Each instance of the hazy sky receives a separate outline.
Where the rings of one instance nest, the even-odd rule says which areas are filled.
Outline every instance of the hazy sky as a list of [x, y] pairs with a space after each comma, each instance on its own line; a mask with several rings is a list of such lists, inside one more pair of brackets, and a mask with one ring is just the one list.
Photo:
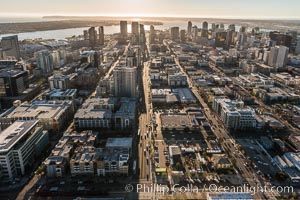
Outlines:
[[132, 0], [0, 0], [0, 17], [23, 16], [64, 15], [90, 15], [105, 16], [109, 15], [124, 16], [168, 16], [191, 17], [216, 17], [239, 18], [287, 18], [300, 19], [300, 0], [213, 0]]

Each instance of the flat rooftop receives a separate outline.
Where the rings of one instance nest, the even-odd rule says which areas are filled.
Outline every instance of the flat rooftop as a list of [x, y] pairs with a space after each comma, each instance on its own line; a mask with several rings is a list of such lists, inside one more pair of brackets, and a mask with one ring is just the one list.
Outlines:
[[121, 106], [117, 112], [116, 110], [116, 115], [125, 115], [135, 117], [133, 116], [135, 113], [136, 107], [136, 103], [135, 99], [123, 98], [121, 100]]
[[171, 90], [175, 92], [173, 93], [178, 93], [179, 99], [182, 101], [196, 101], [196, 99], [193, 94], [189, 88], [177, 88], [179, 89], [175, 89]]
[[106, 148], [131, 148], [132, 144], [132, 138], [108, 138], [106, 144]]
[[66, 109], [70, 107], [73, 103], [70, 101], [36, 101], [31, 104], [28, 104], [24, 103], [17, 107], [6, 115], [3, 117], [14, 119], [20, 119], [29, 117], [37, 119], [49, 119], [51, 118], [56, 119], [63, 115]]
[[34, 127], [35, 127], [38, 122], [38, 120], [34, 120], [30, 121], [17, 121], [1, 132], [0, 133], [0, 152], [3, 152], [8, 151], [20, 140]]
[[13, 69], [14, 70], [10, 69], [12, 70], [4, 70], [0, 71], [0, 77], [16, 77], [22, 74], [26, 74], [27, 72], [25, 71]]
[[112, 111], [109, 109], [109, 105], [113, 106], [115, 102], [114, 99], [108, 98], [94, 98], [92, 99], [87, 99], [82, 106], [76, 113], [74, 118], [88, 119], [89, 118], [106, 119], [110, 119], [112, 115]]
[[76, 95], [77, 91], [77, 89], [68, 89], [64, 91], [59, 89], [54, 89], [48, 92], [44, 93], [44, 95], [48, 95], [53, 97], [68, 96], [72, 97], [72, 96]]
[[184, 126], [191, 127], [193, 125], [191, 121], [191, 120], [188, 115], [184, 114], [161, 114], [160, 117], [161, 117], [161, 121], [162, 127], [169, 127], [180, 126]]

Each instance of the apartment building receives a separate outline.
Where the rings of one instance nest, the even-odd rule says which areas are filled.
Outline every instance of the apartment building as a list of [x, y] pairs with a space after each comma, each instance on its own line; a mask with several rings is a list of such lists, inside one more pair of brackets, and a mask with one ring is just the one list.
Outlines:
[[231, 100], [223, 96], [217, 96], [219, 97], [215, 97], [213, 104], [213, 109], [215, 110], [222, 120], [227, 128], [233, 129], [237, 129], [254, 128], [256, 127], [255, 111], [252, 108], [248, 107], [244, 107], [244, 102], [240, 100], [231, 101]]
[[46, 130], [56, 133], [63, 129], [67, 121], [73, 117], [74, 110], [74, 106], [72, 101], [56, 101], [38, 100], [31, 103], [25, 102], [15, 107], [10, 108], [5, 112], [0, 115], [1, 128], [7, 127], [12, 123], [17, 120], [39, 120], [39, 124], [41, 124], [44, 128]]
[[0, 165], [2, 176], [1, 181], [12, 181], [16, 177], [25, 174], [34, 161], [35, 157], [41, 154], [41, 153], [47, 145], [49, 141], [48, 136], [48, 132], [44, 131], [43, 127], [38, 125], [38, 120], [31, 120], [27, 121], [17, 121], [1, 132], [0, 133]]

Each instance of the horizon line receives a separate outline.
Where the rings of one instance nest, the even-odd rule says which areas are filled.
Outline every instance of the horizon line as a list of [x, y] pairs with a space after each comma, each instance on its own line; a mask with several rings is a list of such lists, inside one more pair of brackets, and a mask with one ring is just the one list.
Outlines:
[[120, 17], [137, 18], [162, 18], [193, 19], [224, 19], [235, 20], [233, 19], [240, 20], [292, 20], [300, 20], [300, 17], [286, 17], [266, 16], [259, 16], [255, 17], [251, 16], [252, 17], [242, 16], [208, 16], [210, 15], [202, 16], [193, 16], [171, 15], [156, 15], [134, 14], [126, 14], [122, 15], [118, 14], [108, 14], [104, 15], [94, 14], [67, 14], [69, 15], [63, 14], [41, 14], [43, 13], [37, 14], [31, 14], [17, 13], [9, 15], [5, 14], [0, 14], [1, 19], [2, 18], [13, 18], [34, 17], [44, 18], [57, 17], [108, 17], [112, 17], [116, 18]]
[[300, 18], [279, 17], [256, 17], [252, 17], [234, 16], [209, 16], [211, 17], [205, 16], [158, 16], [160, 15], [154, 16], [149, 16], [131, 15], [45, 15], [40, 17], [43, 17], [41, 18], [54, 17], [66, 17], [64, 18], [71, 17], [109, 17], [118, 18], [122, 17], [135, 18], [172, 18], [177, 19], [175, 18], [186, 19], [219, 19], [242, 20], [261, 20], [300, 20]]

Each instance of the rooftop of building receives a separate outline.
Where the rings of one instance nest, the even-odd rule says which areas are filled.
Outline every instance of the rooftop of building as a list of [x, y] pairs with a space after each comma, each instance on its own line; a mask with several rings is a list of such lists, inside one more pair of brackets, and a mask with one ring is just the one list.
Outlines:
[[72, 79], [77, 76], [77, 73], [73, 73], [65, 75], [66, 74], [59, 73], [58, 73], [54, 74], [55, 75], [49, 77], [48, 79], [51, 80], [61, 80], [68, 79]]
[[92, 161], [94, 159], [95, 151], [95, 147], [91, 146], [80, 146], [75, 149], [74, 154], [72, 160], [76, 162], [82, 162], [86, 163]]
[[70, 155], [72, 148], [73, 150], [73, 145], [68, 144], [68, 139], [62, 139], [64, 140], [60, 140], [53, 150], [51, 152], [51, 156], [59, 156], [68, 158]]
[[0, 133], [0, 152], [3, 151], [8, 151], [19, 141], [33, 128], [37, 125], [38, 121], [39, 120], [34, 120], [30, 121], [17, 121], [1, 132]]
[[54, 97], [67, 96], [68, 96], [72, 97], [76, 95], [77, 91], [77, 89], [69, 89], [65, 90], [57, 89], [53, 89], [53, 90], [46, 92], [42, 95], [45, 95]]
[[[113, 110], [115, 106], [118, 102], [116, 98], [110, 97], [112, 98], [97, 98], [87, 99], [80, 109], [79, 109], [75, 115], [75, 118], [111, 118], [113, 114]], [[135, 99], [127, 98], [121, 98], [119, 102], [121, 106], [119, 108], [115, 113], [117, 115], [135, 115], [136, 103]]]
[[127, 98], [121, 98], [120, 103], [121, 103], [121, 107], [119, 109], [116, 113], [120, 114], [123, 113], [135, 113], [136, 105], [136, 101], [135, 99]]
[[132, 138], [108, 138], [106, 142], [106, 148], [131, 148], [132, 144]]
[[245, 81], [253, 82], [257, 82], [268, 81], [273, 82], [273, 79], [261, 73], [252, 73], [249, 75], [239, 75], [239, 78]]
[[299, 170], [300, 168], [300, 152], [296, 153], [288, 152], [283, 155], [283, 156], [289, 160], [293, 165], [294, 166], [298, 168]]
[[82, 106], [76, 113], [74, 118], [111, 118], [112, 114], [112, 112], [109, 108], [109, 106], [114, 106], [115, 102], [115, 99], [113, 98], [90, 98], [92, 99], [87, 99]]
[[78, 143], [85, 144], [94, 144], [97, 136], [97, 134], [90, 130], [89, 130], [78, 132], [74, 130], [70, 131], [69, 129], [67, 132], [66, 130], [62, 138], [64, 139], [66, 138], [68, 139], [68, 143], [70, 143], [70, 142], [78, 144]]
[[179, 72], [168, 76], [169, 80], [178, 80], [178, 79], [182, 80], [186, 80], [187, 79], [186, 75], [182, 74], [184, 73]]
[[118, 150], [113, 152], [115, 153], [112, 153], [106, 149], [98, 149], [100, 148], [96, 149], [95, 150], [94, 160], [99, 161], [118, 161], [127, 162], [129, 158], [129, 151], [124, 149], [122, 150]]
[[212, 91], [215, 95], [224, 95], [224, 91], [222, 87], [222, 89], [220, 88], [213, 88], [211, 89]]
[[153, 95], [167, 95], [171, 93], [171, 89], [151, 89], [152, 96]]
[[177, 155], [181, 155], [181, 151], [179, 146], [169, 146], [169, 150], [170, 156]]
[[58, 165], [65, 164], [63, 163], [67, 160], [66, 159], [65, 157], [57, 156], [51, 156], [47, 158], [44, 163], [46, 165]]
[[56, 119], [63, 115], [66, 109], [70, 107], [73, 103], [70, 101], [49, 101], [39, 100], [37, 101], [32, 102], [34, 103], [29, 104], [26, 102], [17, 107], [12, 110], [9, 110], [4, 117], [13, 119], [28, 118], [28, 117], [38, 119], [48, 119], [53, 118], [51, 119]]
[[262, 63], [257, 63], [255, 64], [262, 68], [271, 70], [274, 68], [270, 66]]
[[[0, 60], [0, 66], [1, 70], [2, 68], [4, 69], [8, 69], [13, 67], [17, 64], [17, 60], [15, 59], [6, 59], [4, 60]], [[0, 50], [1, 52], [1, 48]]]
[[244, 103], [243, 101], [238, 99], [234, 100], [231, 100], [223, 96], [216, 96], [215, 99], [215, 101], [219, 103], [221, 105], [222, 109], [230, 113], [230, 115], [241, 115], [239, 114], [248, 115], [255, 115], [255, 110], [250, 107], [244, 107]]
[[190, 101], [196, 101], [196, 99], [193, 94], [189, 88], [176, 88], [178, 89], [174, 89], [171, 91], [177, 94], [178, 94], [180, 100], [183, 101], [189, 100]]
[[273, 117], [269, 115], [260, 115], [260, 117], [263, 121], [264, 119], [264, 122], [269, 123], [269, 126], [272, 127], [282, 127], [282, 128], [286, 126], [280, 122], [280, 121]]
[[55, 47], [58, 47], [70, 45], [69, 44], [67, 41], [63, 40], [52, 40], [50, 41], [44, 41], [39, 43], [41, 44], [48, 47], [53, 47], [51, 48]]
[[194, 124], [190, 118], [187, 114], [182, 113], [182, 114], [160, 114], [162, 127], [166, 127], [183, 126], [190, 127], [194, 125]]
[[0, 73], [0, 77], [17, 77], [17, 76], [28, 72], [22, 70], [12, 69], [7, 70], [5, 69], [6, 70], [1, 70]]
[[1, 40], [5, 40], [18, 39], [18, 36], [16, 35], [9, 35], [11, 36], [6, 36], [1, 38]]
[[83, 57], [93, 56], [95, 53], [95, 51], [83, 51], [80, 56]]

